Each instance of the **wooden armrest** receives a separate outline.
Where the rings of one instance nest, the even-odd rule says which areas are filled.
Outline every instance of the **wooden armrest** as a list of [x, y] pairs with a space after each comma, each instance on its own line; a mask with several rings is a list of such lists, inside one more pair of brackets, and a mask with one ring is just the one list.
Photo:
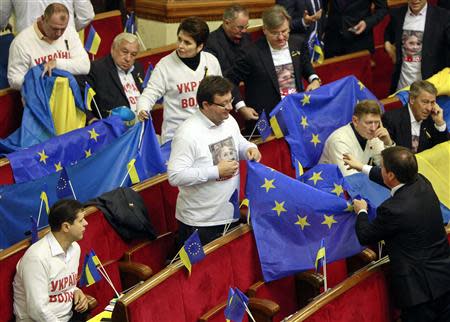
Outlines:
[[130, 261], [120, 261], [119, 263], [120, 275], [123, 289], [127, 289], [133, 286], [141, 281], [144, 281], [151, 277], [153, 273], [151, 268], [144, 264]]
[[280, 306], [276, 303], [270, 300], [252, 297], [253, 298], [249, 298], [249, 308], [252, 314], [256, 321], [268, 321], [266, 322], [272, 321], [274, 316], [280, 311]]
[[311, 271], [306, 271], [296, 275], [296, 291], [298, 302], [298, 307], [302, 308], [308, 304], [313, 298], [320, 294], [322, 288], [324, 283], [324, 277], [319, 273]]
[[251, 297], [256, 297], [257, 290], [266, 283], [263, 281], [259, 281], [250, 286], [247, 292], [248, 296]]
[[368, 248], [366, 248], [361, 252], [353, 256], [346, 259], [347, 271], [349, 275], [353, 274], [355, 272], [368, 264], [373, 261], [377, 259], [377, 254], [372, 250]]

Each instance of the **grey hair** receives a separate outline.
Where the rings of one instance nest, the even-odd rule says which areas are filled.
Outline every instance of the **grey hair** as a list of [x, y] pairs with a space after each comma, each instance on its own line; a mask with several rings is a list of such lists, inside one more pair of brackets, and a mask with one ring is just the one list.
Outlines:
[[438, 91], [437, 90], [435, 86], [431, 83], [425, 80], [420, 80], [412, 83], [410, 87], [409, 95], [414, 98], [418, 97], [422, 91], [428, 92], [430, 94], [437, 96]]
[[223, 20], [233, 20], [237, 17], [239, 13], [243, 13], [245, 16], [249, 16], [249, 12], [248, 9], [238, 4], [235, 4], [226, 8], [223, 14]]
[[262, 15], [263, 24], [266, 29], [272, 30], [278, 28], [287, 20], [290, 26], [290, 24], [292, 19], [291, 17], [283, 6], [280, 5], [276, 5], [264, 11]]
[[112, 44], [112, 48], [117, 48], [115, 47], [119, 46], [122, 41], [126, 41], [130, 43], [132, 43], [137, 42], [138, 44], [139, 45], [137, 36], [133, 34], [125, 32], [122, 32], [115, 37]]

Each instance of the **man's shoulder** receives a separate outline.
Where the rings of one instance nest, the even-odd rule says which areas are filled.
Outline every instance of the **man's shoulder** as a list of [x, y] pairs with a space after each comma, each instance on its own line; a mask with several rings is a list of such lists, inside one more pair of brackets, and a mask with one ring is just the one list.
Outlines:
[[96, 70], [105, 68], [114, 67], [114, 65], [110, 54], [99, 59], [92, 61], [91, 62], [91, 70]]
[[399, 119], [399, 117], [404, 116], [402, 115], [408, 114], [408, 107], [406, 106], [402, 106], [402, 107], [387, 111], [383, 114], [383, 119], [386, 119], [391, 121], [395, 121]]
[[45, 236], [30, 246], [27, 250], [22, 258], [22, 261], [30, 260], [34, 260], [44, 258], [49, 254], [50, 254], [50, 247], [46, 236]]
[[12, 46], [15, 44], [25, 44], [25, 43], [30, 41], [31, 40], [29, 39], [35, 35], [37, 35], [36, 34], [33, 25], [29, 26], [16, 35], [11, 45]]

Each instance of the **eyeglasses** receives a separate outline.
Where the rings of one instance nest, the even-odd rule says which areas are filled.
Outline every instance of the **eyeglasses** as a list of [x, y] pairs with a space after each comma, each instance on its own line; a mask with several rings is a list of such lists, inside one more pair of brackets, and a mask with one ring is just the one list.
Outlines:
[[279, 31], [272, 31], [268, 30], [268, 33], [272, 36], [277, 37], [281, 36], [285, 37], [289, 35], [290, 31], [290, 29], [285, 29], [287, 30]]
[[249, 24], [245, 25], [235, 25], [234, 27], [238, 29], [240, 31], [241, 31], [245, 30], [249, 28]]
[[233, 96], [229, 102], [227, 102], [221, 103], [221, 104], [213, 102], [210, 102], [211, 105], [215, 105], [224, 109], [228, 107], [228, 106], [232, 106], [234, 99], [234, 98]]

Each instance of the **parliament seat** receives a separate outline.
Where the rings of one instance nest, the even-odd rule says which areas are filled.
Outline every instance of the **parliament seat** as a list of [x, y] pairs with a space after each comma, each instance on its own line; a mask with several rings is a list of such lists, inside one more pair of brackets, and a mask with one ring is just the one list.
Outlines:
[[0, 89], [0, 125], [1, 123], [0, 132], [0, 138], [6, 138], [20, 126], [23, 112], [23, 108], [21, 99], [20, 92], [9, 88], [5, 89]]

